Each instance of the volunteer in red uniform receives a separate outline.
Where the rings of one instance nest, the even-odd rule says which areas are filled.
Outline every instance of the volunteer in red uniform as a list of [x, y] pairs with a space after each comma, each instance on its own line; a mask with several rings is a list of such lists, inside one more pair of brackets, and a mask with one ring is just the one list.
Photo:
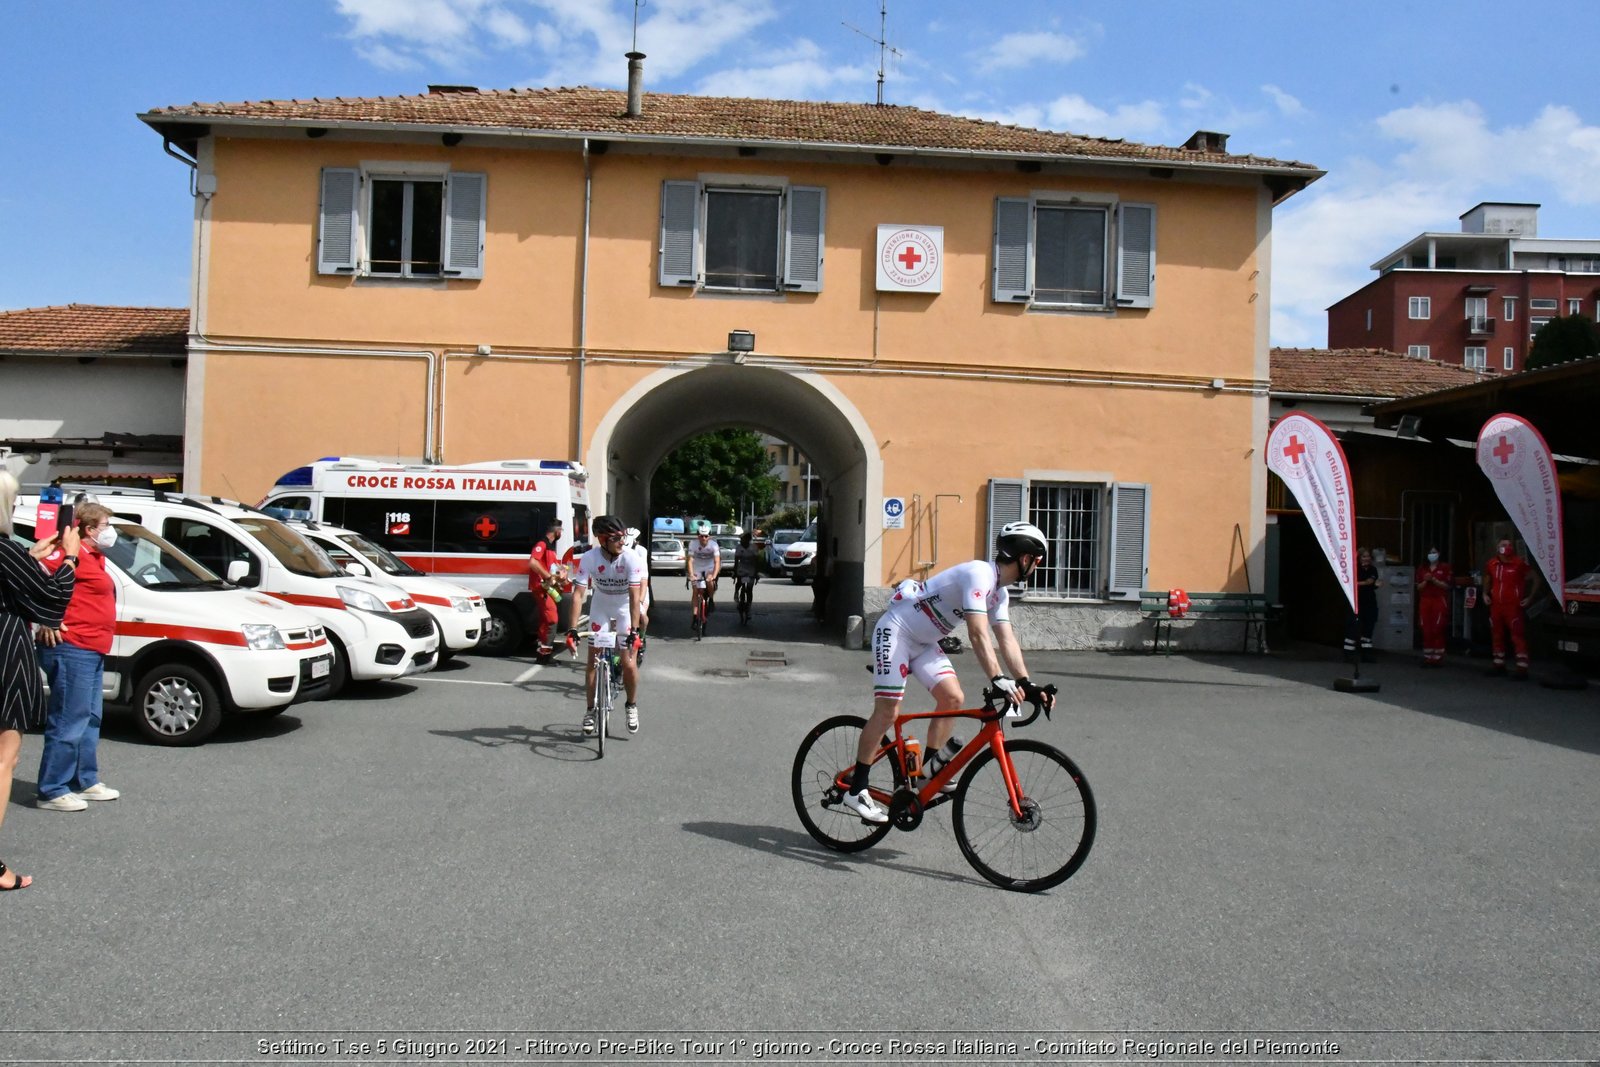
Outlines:
[[1450, 564], [1442, 561], [1438, 547], [1432, 545], [1427, 552], [1427, 563], [1417, 566], [1416, 577], [1419, 620], [1422, 632], [1423, 667], [1442, 667], [1450, 616], [1450, 591], [1453, 576]]
[[560, 519], [553, 519], [548, 526], [543, 540], [535, 544], [530, 554], [529, 569], [529, 589], [535, 600], [535, 609], [537, 654], [542, 657], [549, 657], [554, 652], [550, 643], [551, 628], [559, 621], [555, 598], [550, 595], [548, 585], [553, 578], [559, 581], [560, 560], [556, 547], [561, 537], [562, 525]]
[[[115, 584], [106, 570], [103, 552], [115, 546], [117, 536], [108, 507], [92, 502], [79, 505], [74, 519], [81, 536], [76, 583], [60, 629], [40, 627], [38, 658], [50, 688], [49, 706], [38, 779], [38, 808], [68, 812], [85, 810], [90, 801], [115, 801], [121, 793], [100, 781], [97, 754], [102, 719], [104, 659], [111, 651], [115, 625]], [[42, 562], [51, 573], [68, 564], [70, 558], [58, 550]]]
[[1484, 597], [1489, 607], [1493, 665], [1489, 674], [1506, 675], [1505, 635], [1508, 631], [1516, 658], [1514, 678], [1527, 680], [1529, 660], [1524, 611], [1531, 598], [1532, 570], [1527, 561], [1518, 556], [1510, 539], [1501, 539], [1495, 555], [1484, 568]]

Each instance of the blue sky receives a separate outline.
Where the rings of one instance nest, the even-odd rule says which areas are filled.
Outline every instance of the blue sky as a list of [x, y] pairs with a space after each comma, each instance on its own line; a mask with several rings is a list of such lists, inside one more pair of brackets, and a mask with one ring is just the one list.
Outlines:
[[[1540, 236], [1600, 237], [1600, 103], [1590, 59], [1600, 20], [1595, 0], [1289, 3], [1230, 0], [1133, 0], [1117, 6], [1026, 0], [997, 5], [958, 0], [889, 0], [887, 101], [1032, 126], [1153, 143], [1178, 144], [1199, 127], [1231, 133], [1230, 150], [1311, 162], [1330, 174], [1275, 212], [1273, 344], [1316, 346], [1326, 341], [1325, 307], [1374, 277], [1368, 265], [1422, 230], [1457, 230], [1459, 215], [1483, 199], [1541, 203]], [[496, 88], [585, 84], [621, 88], [634, 10], [633, 0], [56, 0], [5, 5], [0, 17], [0, 106], [5, 128], [0, 214], [11, 252], [0, 265], [0, 309], [73, 302], [180, 306], [187, 301], [191, 229], [188, 172], [134, 116], [152, 107], [198, 101], [413, 94], [438, 81]], [[649, 90], [861, 101], [874, 100], [878, 49], [843, 23], [877, 34], [878, 0], [647, 0], [638, 15]]]

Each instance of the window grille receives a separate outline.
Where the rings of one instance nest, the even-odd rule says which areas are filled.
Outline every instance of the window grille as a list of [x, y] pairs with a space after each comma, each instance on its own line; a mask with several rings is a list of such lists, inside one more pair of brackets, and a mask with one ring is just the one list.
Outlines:
[[1033, 483], [1029, 485], [1028, 518], [1045, 533], [1050, 543], [1047, 558], [1028, 580], [1028, 590], [1047, 595], [1083, 598], [1100, 596], [1102, 486], [1053, 483]]

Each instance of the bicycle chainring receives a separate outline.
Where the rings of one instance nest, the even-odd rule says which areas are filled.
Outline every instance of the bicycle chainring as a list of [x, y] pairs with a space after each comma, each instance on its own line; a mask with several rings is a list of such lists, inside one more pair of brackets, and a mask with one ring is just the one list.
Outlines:
[[917, 829], [923, 818], [925, 807], [917, 794], [905, 786], [896, 791], [890, 801], [889, 814], [891, 824], [902, 831], [911, 831]]

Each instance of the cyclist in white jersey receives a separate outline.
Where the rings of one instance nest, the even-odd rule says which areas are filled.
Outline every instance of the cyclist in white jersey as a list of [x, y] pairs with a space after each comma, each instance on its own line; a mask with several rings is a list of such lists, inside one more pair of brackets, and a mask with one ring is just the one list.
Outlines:
[[[967, 705], [953, 665], [938, 643], [964, 621], [974, 654], [992, 686], [1006, 694], [1011, 704], [1008, 715], [1019, 715], [1022, 699], [1052, 699], [1028, 679], [1026, 665], [1009, 620], [1007, 587], [1029, 576], [1045, 556], [1048, 542], [1044, 534], [1033, 524], [1018, 522], [1005, 525], [997, 536], [993, 562], [977, 560], [955, 566], [923, 582], [902, 581], [873, 631], [874, 710], [861, 735], [851, 790], [843, 801], [866, 822], [885, 823], [889, 815], [866, 792], [870, 760], [899, 712], [907, 677], [914, 676], [935, 697], [937, 711], [953, 711]], [[928, 776], [935, 774], [954, 726], [951, 718], [931, 718], [926, 744]]]
[[[639, 725], [637, 695], [636, 634], [641, 624], [643, 569], [637, 556], [624, 548], [625, 530], [620, 520], [609, 514], [596, 517], [591, 527], [599, 546], [584, 553], [576, 562], [573, 575], [573, 593], [568, 602], [568, 637], [575, 640], [577, 623], [586, 594], [593, 590], [588, 614], [592, 633], [608, 627], [625, 641], [622, 657], [622, 671], [626, 700], [626, 725], [629, 732], [637, 732]], [[591, 642], [586, 669], [586, 711], [582, 726], [584, 734], [593, 734], [597, 727], [594, 709], [596, 651]]]
[[[713, 601], [721, 565], [720, 546], [711, 537], [711, 527], [709, 521], [701, 520], [695, 526], [696, 541], [687, 548], [689, 579], [692, 591], [692, 611], [698, 607], [702, 598], [706, 601], [706, 615], [710, 614], [713, 609]], [[704, 589], [697, 583], [704, 578]]]

